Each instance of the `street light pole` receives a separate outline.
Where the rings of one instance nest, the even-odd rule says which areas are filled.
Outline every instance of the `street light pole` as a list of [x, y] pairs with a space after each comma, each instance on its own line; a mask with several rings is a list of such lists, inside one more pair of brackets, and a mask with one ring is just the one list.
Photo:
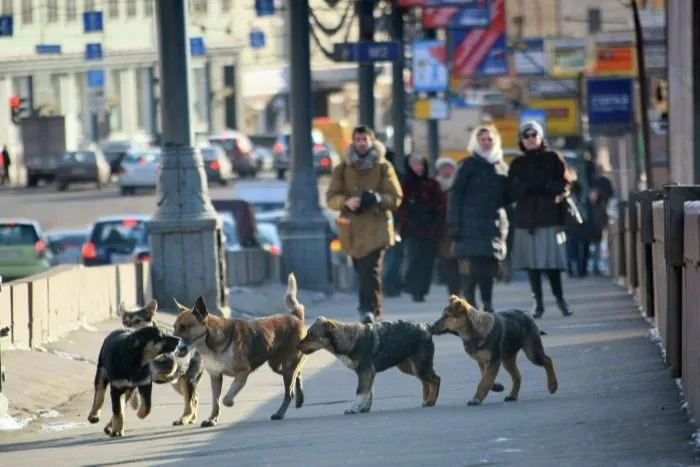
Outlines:
[[156, 11], [160, 65], [160, 88], [162, 128], [162, 146], [161, 167], [158, 183], [157, 210], [148, 225], [152, 252], [151, 276], [153, 295], [164, 308], [170, 305], [174, 297], [186, 304], [192, 304], [198, 296], [202, 295], [211, 311], [227, 314], [227, 295], [225, 267], [222, 245], [221, 219], [211, 204], [201, 156], [192, 146], [193, 136], [190, 118], [191, 104], [189, 80], [190, 63], [187, 4], [186, 0], [156, 0]]
[[312, 129], [312, 81], [310, 60], [309, 21], [309, 0], [289, 0], [287, 4], [288, 22], [290, 29], [290, 101], [292, 114], [291, 125], [291, 143], [292, 157], [291, 174], [286, 215], [278, 224], [283, 251], [281, 273], [285, 276], [292, 271], [296, 276], [300, 287], [304, 289], [331, 293], [331, 273], [328, 234], [328, 220], [322, 213], [319, 203], [318, 185], [313, 160], [311, 133]]
[[404, 152], [404, 143], [406, 132], [406, 113], [404, 79], [404, 69], [405, 65], [403, 11], [398, 5], [398, 1], [394, 0], [392, 6], [392, 15], [391, 30], [393, 39], [399, 41], [400, 51], [399, 57], [392, 65], [392, 95], [394, 104], [393, 109], [394, 138], [395, 165], [400, 172], [403, 168]]
[[[375, 68], [373, 63], [360, 63], [358, 67], [359, 109], [359, 124], [368, 126], [374, 129], [375, 119], [374, 111], [375, 103], [374, 95], [375, 75]], [[374, 42], [374, 6], [375, 0], [357, 0], [356, 9], [359, 21], [359, 38], [361, 42]]]

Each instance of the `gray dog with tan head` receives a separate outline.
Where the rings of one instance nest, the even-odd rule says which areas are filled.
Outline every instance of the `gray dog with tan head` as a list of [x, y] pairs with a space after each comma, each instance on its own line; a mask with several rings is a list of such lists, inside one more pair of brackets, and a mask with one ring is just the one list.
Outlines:
[[400, 320], [367, 324], [345, 323], [320, 316], [309, 328], [306, 336], [299, 345], [299, 349], [307, 355], [324, 348], [334, 355], [347, 367], [357, 373], [358, 381], [355, 400], [345, 414], [370, 412], [373, 396], [373, 385], [376, 374], [395, 366], [404, 373], [417, 377], [423, 383], [423, 407], [431, 407], [435, 405], [440, 387], [440, 378], [433, 369], [434, 345], [428, 324]]
[[547, 386], [550, 393], [554, 394], [559, 386], [551, 358], [545, 353], [541, 338], [544, 333], [540, 331], [532, 316], [524, 311], [514, 309], [491, 313], [478, 310], [461, 297], [451, 295], [447, 306], [443, 309], [441, 318], [432, 325], [433, 334], [455, 333], [462, 339], [464, 348], [468, 355], [478, 362], [481, 372], [481, 378], [474, 396], [467, 405], [480, 405], [490, 390], [498, 392], [503, 391], [503, 386], [494, 381], [501, 366], [511, 375], [513, 385], [510, 394], [504, 398], [506, 402], [518, 400], [521, 383], [521, 376], [516, 364], [518, 352], [522, 349], [529, 360], [537, 366], [544, 367], [547, 377]]

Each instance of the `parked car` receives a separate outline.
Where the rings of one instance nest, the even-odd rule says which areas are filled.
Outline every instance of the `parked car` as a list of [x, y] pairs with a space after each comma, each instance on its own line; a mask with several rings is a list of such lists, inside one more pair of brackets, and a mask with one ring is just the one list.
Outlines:
[[259, 172], [260, 171], [272, 171], [274, 166], [274, 160], [275, 156], [273, 150], [267, 147], [263, 146], [255, 146], [254, 151]]
[[0, 275], [6, 282], [28, 276], [44, 272], [50, 268], [53, 260], [51, 252], [48, 248], [46, 237], [37, 221], [30, 219], [0, 219]]
[[122, 161], [119, 173], [119, 183], [121, 195], [134, 195], [137, 189], [156, 189], [159, 174], [161, 153], [160, 148], [152, 148], [144, 151], [132, 152], [125, 155]]
[[101, 144], [101, 149], [110, 164], [110, 169], [111, 175], [118, 175], [123, 159], [128, 153], [144, 151], [148, 149], [149, 145], [145, 142], [126, 140], [112, 140], [110, 141], [106, 141]]
[[209, 144], [221, 147], [226, 153], [235, 171], [239, 176], [244, 177], [250, 176], [255, 177], [258, 171], [258, 167], [251, 140], [244, 134], [240, 132], [232, 130], [228, 130], [208, 137]]
[[149, 217], [144, 215], [121, 215], [98, 218], [91, 227], [87, 241], [81, 248], [82, 263], [86, 266], [95, 266], [113, 264], [119, 264], [146, 261], [150, 261], [150, 249], [146, 227]]
[[204, 145], [200, 147], [200, 152], [203, 159], [206, 174], [208, 182], [215, 182], [225, 186], [233, 179], [234, 175], [232, 166], [226, 155], [225, 151], [221, 147], [217, 146]]
[[95, 183], [98, 189], [109, 182], [110, 178], [110, 167], [107, 160], [100, 150], [78, 151], [67, 152], [59, 159], [56, 170], [56, 186], [59, 191], [65, 191], [71, 183]]
[[81, 249], [83, 244], [87, 241], [88, 230], [53, 230], [46, 233], [48, 247], [52, 253], [54, 258], [53, 265], [64, 264], [81, 264]]
[[[340, 159], [337, 153], [330, 144], [326, 142], [323, 133], [317, 129], [313, 129], [311, 134], [312, 140], [313, 164], [318, 175], [328, 175], [332, 173], [333, 168], [339, 163]], [[279, 180], [284, 179], [286, 172], [291, 168], [291, 132], [284, 132], [279, 137], [273, 148], [275, 154], [274, 165]]]
[[[257, 244], [271, 254], [276, 255], [280, 255], [281, 247], [279, 237], [276, 231], [276, 227], [272, 224], [266, 223], [257, 223]], [[222, 229], [225, 236], [225, 247], [227, 251], [240, 251], [242, 247], [240, 243], [235, 220], [231, 214], [227, 212], [221, 212], [223, 223]]]
[[240, 183], [235, 185], [232, 198], [245, 201], [252, 205], [256, 211], [256, 215], [262, 212], [284, 210], [286, 205], [288, 195], [289, 185], [286, 181], [271, 181], [264, 183], [256, 183], [246, 184]]

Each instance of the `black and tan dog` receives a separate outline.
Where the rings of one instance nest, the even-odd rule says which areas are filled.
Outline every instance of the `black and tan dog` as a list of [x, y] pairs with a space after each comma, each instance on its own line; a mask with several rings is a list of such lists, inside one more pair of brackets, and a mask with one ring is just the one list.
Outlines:
[[532, 363], [545, 369], [547, 377], [547, 385], [550, 393], [554, 394], [559, 386], [551, 358], [545, 353], [541, 338], [544, 333], [540, 331], [532, 316], [525, 311], [513, 309], [492, 313], [477, 310], [466, 301], [452, 294], [449, 299], [449, 303], [443, 310], [441, 318], [432, 325], [433, 334], [454, 333], [462, 339], [464, 348], [468, 355], [478, 362], [481, 372], [481, 377], [476, 393], [467, 405], [480, 405], [490, 390], [498, 392], [493, 386], [503, 387], [494, 381], [502, 364], [511, 377], [513, 385], [510, 393], [504, 401], [517, 401], [522, 378], [517, 367], [517, 356], [521, 348]]
[[89, 423], [99, 423], [101, 408], [103, 404], [107, 387], [109, 384], [112, 409], [112, 418], [103, 430], [111, 437], [121, 437], [124, 433], [124, 418], [123, 409], [124, 399], [128, 400], [137, 389], [143, 401], [136, 415], [142, 419], [148, 416], [151, 410], [152, 378], [149, 364], [162, 354], [173, 352], [179, 344], [179, 339], [153, 327], [146, 327], [136, 331], [125, 329], [112, 331], [104, 340], [99, 354], [94, 383], [95, 391], [93, 404], [88, 417]]
[[[197, 386], [204, 372], [204, 367], [201, 356], [196, 350], [192, 350], [183, 357], [177, 355], [173, 352], [159, 356], [150, 364], [153, 382], [157, 384], [171, 383], [176, 392], [184, 397], [184, 411], [181, 417], [174, 421], [172, 425], [185, 425], [195, 423], [198, 411], [199, 396]], [[146, 327], [160, 328], [156, 322], [155, 317], [158, 306], [156, 299], [151, 299], [143, 307], [130, 310], [126, 310], [124, 304], [120, 303], [116, 314], [121, 318], [124, 327], [130, 329], [140, 329]], [[139, 404], [139, 393], [133, 392], [130, 401], [133, 408], [138, 410]]]
[[270, 418], [274, 420], [283, 419], [293, 397], [297, 408], [303, 405], [304, 398], [301, 379], [301, 370], [306, 356], [296, 348], [305, 335], [304, 308], [297, 300], [297, 286], [294, 274], [289, 274], [288, 287], [284, 300], [285, 307], [290, 313], [251, 320], [243, 319], [229, 319], [210, 315], [202, 297], [198, 298], [191, 309], [176, 302], [180, 312], [174, 324], [174, 334], [182, 340], [178, 352], [186, 353], [192, 347], [201, 354], [204, 365], [211, 379], [212, 399], [212, 410], [208, 419], [202, 422], [202, 426], [213, 426], [217, 423], [220, 412], [220, 400], [224, 375], [235, 378], [221, 402], [228, 407], [233, 407], [235, 396], [243, 389], [250, 374], [266, 362], [274, 372], [282, 376], [284, 383], [284, 399], [278, 410]]
[[345, 366], [357, 373], [358, 381], [355, 400], [345, 414], [370, 412], [373, 396], [373, 385], [376, 374], [395, 366], [404, 373], [415, 376], [422, 381], [423, 389], [423, 407], [433, 407], [437, 401], [440, 385], [440, 378], [433, 369], [434, 345], [428, 325], [409, 321], [387, 321], [371, 324], [345, 323], [320, 317], [309, 328], [306, 336], [298, 348], [307, 355], [317, 350], [324, 349], [336, 356]]

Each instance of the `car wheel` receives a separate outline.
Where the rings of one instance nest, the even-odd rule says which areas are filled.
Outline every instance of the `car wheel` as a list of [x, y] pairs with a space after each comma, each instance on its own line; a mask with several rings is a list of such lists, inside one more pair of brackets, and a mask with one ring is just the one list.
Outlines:
[[277, 172], [277, 179], [280, 180], [284, 180], [286, 172], [286, 170], [284, 169], [278, 169]]
[[69, 183], [65, 181], [57, 181], [57, 190], [60, 191], [66, 191], [69, 185]]
[[122, 196], [126, 196], [130, 195], [134, 193], [134, 188], [132, 187], [123, 186], [121, 187], [120, 188], [120, 193]]
[[219, 180], [219, 185], [224, 187], [228, 185], [229, 181], [228, 179], [223, 178]]
[[28, 178], [27, 182], [27, 186], [30, 187], [37, 187], [39, 182], [39, 178], [38, 177], [34, 175], [30, 175]]

